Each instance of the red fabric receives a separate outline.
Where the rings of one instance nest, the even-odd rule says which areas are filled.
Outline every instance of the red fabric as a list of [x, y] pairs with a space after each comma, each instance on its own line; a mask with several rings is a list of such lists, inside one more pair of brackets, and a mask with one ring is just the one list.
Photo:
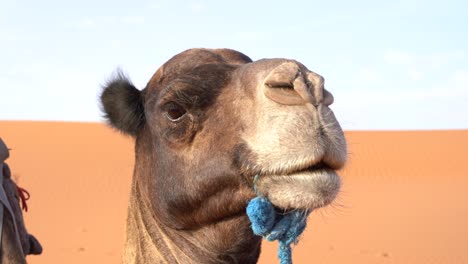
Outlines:
[[29, 200], [30, 196], [29, 192], [26, 190], [18, 186], [16, 186], [17, 188], [17, 190], [22, 209], [26, 212], [28, 211], [28, 207], [26, 201]]

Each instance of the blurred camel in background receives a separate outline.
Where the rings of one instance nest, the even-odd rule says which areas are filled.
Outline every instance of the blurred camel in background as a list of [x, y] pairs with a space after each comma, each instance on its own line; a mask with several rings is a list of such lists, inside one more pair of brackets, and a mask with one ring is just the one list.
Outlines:
[[0, 137], [0, 177], [1, 181], [0, 188], [0, 263], [6, 264], [15, 263], [26, 263], [25, 255], [32, 254], [42, 254], [42, 247], [38, 240], [33, 235], [29, 234], [25, 226], [21, 208], [27, 211], [26, 201], [29, 197], [29, 193], [17, 185], [11, 178], [11, 172], [5, 161], [9, 156], [9, 150]]

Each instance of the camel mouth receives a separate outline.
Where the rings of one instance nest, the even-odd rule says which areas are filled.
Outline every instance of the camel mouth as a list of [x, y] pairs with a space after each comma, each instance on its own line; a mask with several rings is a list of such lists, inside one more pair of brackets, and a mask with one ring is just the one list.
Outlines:
[[307, 167], [286, 173], [269, 175], [264, 175], [259, 178], [257, 182], [257, 192], [266, 197], [277, 207], [283, 210], [302, 209], [307, 210], [311, 210], [325, 206], [331, 203], [336, 197], [339, 192], [341, 184], [340, 177], [333, 168], [324, 162], [319, 162]]
[[311, 171], [309, 172], [324, 170], [334, 170], [334, 168], [333, 168], [325, 163], [325, 162], [322, 161], [318, 163], [308, 167], [301, 171]]

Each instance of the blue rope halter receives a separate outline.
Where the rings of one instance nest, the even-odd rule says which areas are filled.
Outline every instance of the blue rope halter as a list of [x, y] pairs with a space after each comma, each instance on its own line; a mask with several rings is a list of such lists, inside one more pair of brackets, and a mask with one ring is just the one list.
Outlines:
[[255, 234], [261, 236], [269, 241], [279, 240], [278, 256], [280, 260], [280, 264], [292, 264], [292, 255], [291, 244], [296, 244], [300, 235], [304, 231], [309, 213], [304, 211], [296, 210], [286, 214], [281, 214], [276, 212], [271, 202], [265, 197], [258, 195], [256, 187], [258, 176], [257, 174], [254, 179], [254, 189], [257, 195], [257, 197], [253, 199], [248, 203], [247, 210], [247, 214], [252, 224], [252, 229]]

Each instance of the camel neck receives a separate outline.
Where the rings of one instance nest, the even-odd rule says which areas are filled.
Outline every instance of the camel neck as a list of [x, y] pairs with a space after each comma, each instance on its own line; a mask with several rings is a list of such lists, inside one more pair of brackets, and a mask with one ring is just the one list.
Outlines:
[[260, 252], [261, 238], [252, 234], [250, 223], [246, 215], [242, 214], [211, 224], [194, 229], [186, 230], [177, 230], [165, 225], [153, 214], [138, 190], [138, 187], [134, 184], [131, 194], [127, 222], [127, 237], [123, 259], [123, 263], [256, 263]]

